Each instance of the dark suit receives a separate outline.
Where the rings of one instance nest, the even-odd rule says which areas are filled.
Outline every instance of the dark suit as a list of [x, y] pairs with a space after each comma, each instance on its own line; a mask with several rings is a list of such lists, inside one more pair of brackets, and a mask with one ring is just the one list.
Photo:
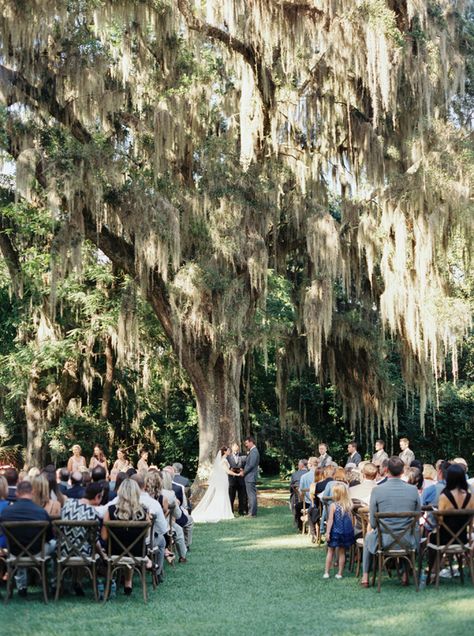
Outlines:
[[257, 516], [257, 497], [256, 484], [258, 476], [258, 471], [260, 456], [257, 448], [254, 445], [250, 450], [247, 456], [244, 471], [244, 477], [249, 509], [249, 516]]
[[[236, 494], [238, 494], [238, 509], [239, 515], [243, 515], [247, 513], [247, 498], [244, 478], [238, 475], [233, 476], [229, 474], [229, 496], [232, 508], [233, 510]], [[246, 460], [246, 456], [230, 454], [227, 458], [231, 470], [235, 469], [239, 470], [243, 468]]]
[[357, 467], [362, 460], [361, 454], [356, 451], [352, 455], [348, 456], [348, 458], [346, 462], [346, 466], [349, 463], [354, 463]]
[[190, 480], [187, 478], [179, 474], [174, 474], [173, 481], [184, 488], [187, 504], [187, 509], [190, 513], [192, 509], [191, 500], [190, 502], [191, 497]]
[[75, 484], [69, 488], [66, 493], [67, 498], [73, 498], [80, 499], [84, 497], [85, 492], [85, 488], [80, 484]]

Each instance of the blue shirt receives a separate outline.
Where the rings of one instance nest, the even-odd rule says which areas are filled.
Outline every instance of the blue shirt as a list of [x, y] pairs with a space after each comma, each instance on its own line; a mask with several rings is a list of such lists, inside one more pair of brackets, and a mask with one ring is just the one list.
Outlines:
[[[309, 489], [311, 484], [314, 480], [314, 470], [310, 470], [303, 475], [302, 475], [300, 479], [299, 486], [300, 491], [304, 489]], [[309, 491], [305, 495], [305, 500], [307, 504], [312, 504]]]
[[423, 491], [422, 496], [422, 500], [421, 502], [422, 506], [431, 505], [436, 506], [438, 503], [440, 494], [444, 489], [446, 485], [446, 480], [441, 480], [435, 484], [430, 486]]

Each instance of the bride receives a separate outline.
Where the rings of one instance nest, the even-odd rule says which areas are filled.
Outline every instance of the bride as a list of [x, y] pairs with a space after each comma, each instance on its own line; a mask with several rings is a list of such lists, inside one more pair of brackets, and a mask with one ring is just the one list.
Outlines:
[[228, 519], [233, 519], [234, 516], [230, 502], [229, 495], [228, 475], [236, 475], [230, 469], [227, 459], [231, 451], [226, 447], [222, 447], [216, 457], [209, 479], [208, 488], [204, 496], [192, 513], [192, 518], [196, 523], [215, 522]]

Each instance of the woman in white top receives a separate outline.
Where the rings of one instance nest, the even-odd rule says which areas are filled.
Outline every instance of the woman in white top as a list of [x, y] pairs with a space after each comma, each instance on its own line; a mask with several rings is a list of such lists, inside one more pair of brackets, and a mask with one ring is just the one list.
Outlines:
[[79, 444], [74, 444], [71, 449], [73, 454], [69, 459], [67, 465], [67, 470], [71, 473], [78, 471], [82, 472], [87, 469], [87, 465], [85, 457], [81, 455], [82, 450]]
[[230, 504], [228, 475], [236, 475], [230, 468], [227, 458], [230, 454], [230, 449], [226, 447], [222, 447], [216, 456], [210, 476], [207, 490], [203, 498], [193, 511], [192, 516], [196, 523], [217, 522], [223, 520], [233, 519], [234, 515]]

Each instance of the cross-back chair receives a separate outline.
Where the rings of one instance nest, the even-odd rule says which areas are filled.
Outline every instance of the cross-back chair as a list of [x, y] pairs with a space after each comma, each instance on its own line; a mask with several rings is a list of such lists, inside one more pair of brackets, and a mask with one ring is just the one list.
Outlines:
[[[7, 591], [5, 601], [7, 603], [12, 594], [12, 588], [14, 581], [14, 577], [19, 569], [32, 569], [37, 573], [40, 579], [43, 593], [44, 602], [48, 603], [47, 577], [47, 573], [46, 569], [47, 563], [52, 557], [46, 553], [46, 536], [50, 526], [50, 521], [3, 521], [1, 526], [6, 538], [7, 544], [8, 554], [6, 558], [7, 574], [8, 578], [7, 583]], [[21, 530], [28, 530], [32, 531], [27, 538], [23, 541], [18, 537], [16, 531]], [[39, 543], [40, 550], [37, 549]]]
[[[86, 571], [90, 578], [92, 583], [95, 600], [98, 601], [97, 582], [97, 563], [100, 557], [97, 551], [97, 545], [99, 526], [99, 520], [85, 520], [81, 521], [71, 520], [54, 520], [53, 525], [57, 542], [56, 547], [56, 558], [57, 576], [55, 601], [59, 598], [63, 578], [67, 571], [82, 568]], [[84, 552], [84, 542], [90, 546], [90, 553]], [[85, 531], [76, 534], [73, 530], [81, 530]]]
[[[151, 523], [149, 520], [143, 521], [117, 521], [105, 521], [104, 525], [108, 530], [107, 553], [106, 557], [107, 575], [104, 601], [108, 599], [112, 578], [116, 570], [126, 567], [138, 573], [141, 579], [144, 602], [147, 602], [146, 566], [148, 558], [147, 555], [147, 544], [146, 542], [150, 532]], [[123, 531], [129, 531], [136, 530], [137, 534], [134, 533], [129, 540], [123, 537]], [[118, 554], [113, 551], [113, 547], [118, 548]], [[139, 554], [134, 554], [136, 550]]]
[[[428, 581], [430, 583], [432, 572], [435, 578], [436, 588], [439, 588], [440, 571], [443, 560], [447, 557], [451, 562], [452, 558], [457, 558], [461, 582], [464, 583], [463, 560], [467, 563], [470, 570], [472, 582], [474, 586], [474, 510], [470, 509], [454, 510], [435, 511], [431, 513], [436, 521], [437, 529], [431, 533], [427, 548], [434, 553], [435, 558], [430, 560], [429, 564]], [[441, 544], [441, 531], [448, 537], [448, 541]]]
[[[372, 585], [375, 585], [375, 580], [378, 571], [378, 584], [377, 589], [380, 593], [382, 574], [383, 570], [389, 560], [396, 559], [398, 563], [403, 562], [411, 568], [415, 582], [416, 592], [419, 588], [418, 583], [418, 574], [416, 564], [416, 556], [419, 540], [418, 530], [420, 514], [419, 512], [398, 512], [396, 513], [375, 513], [376, 527], [378, 533], [377, 538], [377, 546], [376, 555], [378, 567], [374, 567], [373, 574]], [[397, 519], [406, 521], [402, 528], [394, 529], [392, 523]]]

